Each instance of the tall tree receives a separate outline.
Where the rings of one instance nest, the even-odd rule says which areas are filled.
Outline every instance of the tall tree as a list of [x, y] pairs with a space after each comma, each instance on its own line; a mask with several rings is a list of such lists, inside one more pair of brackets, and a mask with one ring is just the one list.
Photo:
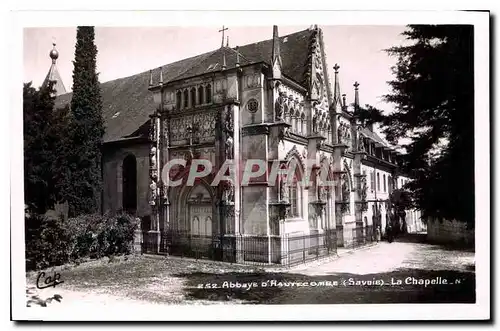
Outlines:
[[389, 54], [399, 59], [393, 70], [395, 79], [389, 83], [392, 88], [392, 93], [386, 96], [386, 100], [396, 105], [395, 111], [384, 118], [382, 122], [383, 131], [388, 141], [395, 144], [401, 138], [411, 137], [411, 142], [405, 145], [407, 153], [403, 158], [403, 168], [415, 178], [409, 185], [418, 206], [422, 211], [424, 217], [430, 216], [463, 221], [470, 225], [474, 225], [474, 84], [473, 27], [468, 25], [410, 25], [403, 34], [408, 42], [403, 46], [394, 47], [388, 50]]
[[54, 99], [51, 95], [53, 87], [50, 83], [44, 88], [37, 90], [33, 88], [30, 82], [23, 85], [23, 119], [24, 153], [24, 176], [25, 202], [31, 211], [37, 213], [44, 213], [47, 209], [52, 207], [54, 200], [54, 183], [52, 179], [52, 163], [54, 159], [54, 147], [50, 138]]
[[96, 69], [97, 48], [94, 42], [95, 36], [94, 27], [78, 27], [73, 74], [73, 94], [71, 102], [71, 136], [72, 144], [68, 160], [69, 169], [67, 183], [64, 194], [67, 198], [70, 206], [70, 215], [98, 212], [100, 206], [101, 182], [101, 148], [104, 131], [104, 124], [102, 114], [102, 103], [100, 86]]

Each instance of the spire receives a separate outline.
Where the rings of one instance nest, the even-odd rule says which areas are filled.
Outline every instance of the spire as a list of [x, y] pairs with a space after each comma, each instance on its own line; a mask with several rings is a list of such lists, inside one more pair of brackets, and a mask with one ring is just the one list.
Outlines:
[[229, 36], [225, 37], [227, 38], [226, 41], [227, 39], [226, 46], [227, 47], [229, 47]]
[[346, 94], [342, 94], [342, 110], [345, 111], [347, 110], [346, 98]]
[[342, 102], [341, 98], [340, 85], [338, 75], [338, 71], [340, 67], [338, 64], [335, 64], [334, 68], [333, 66], [334, 72], [334, 107], [336, 107], [339, 103], [342, 107], [341, 100]]
[[51, 81], [53, 83], [53, 87], [55, 91], [55, 96], [61, 95], [67, 93], [61, 77], [57, 69], [56, 62], [59, 56], [59, 52], [56, 49], [56, 44], [57, 43], [53, 42], [53, 49], [50, 51], [49, 56], [52, 61], [50, 68], [42, 85], [42, 87], [46, 87]]
[[355, 89], [354, 106], [354, 112], [356, 113], [358, 112], [359, 104], [359, 86], [360, 84], [356, 81], [353, 85]]
[[274, 25], [273, 28], [272, 54], [271, 65], [272, 63], [273, 73], [273, 77], [271, 78], [277, 79], [281, 79], [281, 68], [282, 66], [280, 52], [280, 41], [278, 31], [278, 26]]

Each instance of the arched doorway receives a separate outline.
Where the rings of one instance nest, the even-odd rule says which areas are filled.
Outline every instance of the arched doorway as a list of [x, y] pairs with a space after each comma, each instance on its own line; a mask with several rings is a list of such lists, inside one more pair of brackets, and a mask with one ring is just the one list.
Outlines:
[[186, 204], [187, 204], [185, 211], [187, 212], [186, 218], [188, 221], [185, 227], [191, 236], [211, 237], [216, 227], [214, 226], [213, 221], [214, 211], [212, 197], [205, 185], [199, 184], [192, 189], [187, 198]]
[[122, 206], [124, 211], [134, 214], [137, 208], [137, 169], [136, 160], [135, 156], [131, 154], [124, 158], [123, 165], [123, 179]]

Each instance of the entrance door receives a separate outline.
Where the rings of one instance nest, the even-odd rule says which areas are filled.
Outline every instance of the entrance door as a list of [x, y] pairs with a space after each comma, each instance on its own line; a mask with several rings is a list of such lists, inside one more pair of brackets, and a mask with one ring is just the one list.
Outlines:
[[189, 209], [190, 230], [191, 236], [204, 236], [202, 237], [212, 236], [212, 217], [213, 212], [211, 204], [203, 203], [197, 204], [190, 204]]
[[213, 246], [213, 234], [215, 229], [214, 222], [214, 211], [212, 197], [207, 188], [203, 185], [199, 184], [193, 188], [189, 195], [186, 211], [187, 213], [186, 218], [187, 222], [186, 227], [188, 231], [190, 250], [194, 257], [201, 258], [211, 258]]

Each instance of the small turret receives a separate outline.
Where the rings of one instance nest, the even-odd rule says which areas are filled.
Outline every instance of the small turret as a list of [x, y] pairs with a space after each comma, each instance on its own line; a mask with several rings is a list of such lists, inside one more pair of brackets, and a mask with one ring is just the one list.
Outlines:
[[46, 77], [43, 82], [42, 87], [48, 87], [49, 82], [53, 83], [53, 87], [55, 91], [54, 95], [56, 96], [68, 93], [67, 92], [61, 78], [56, 66], [56, 61], [59, 57], [59, 53], [56, 48], [56, 44], [54, 41], [53, 45], [53, 49], [49, 52], [49, 56], [52, 61], [52, 63]]

